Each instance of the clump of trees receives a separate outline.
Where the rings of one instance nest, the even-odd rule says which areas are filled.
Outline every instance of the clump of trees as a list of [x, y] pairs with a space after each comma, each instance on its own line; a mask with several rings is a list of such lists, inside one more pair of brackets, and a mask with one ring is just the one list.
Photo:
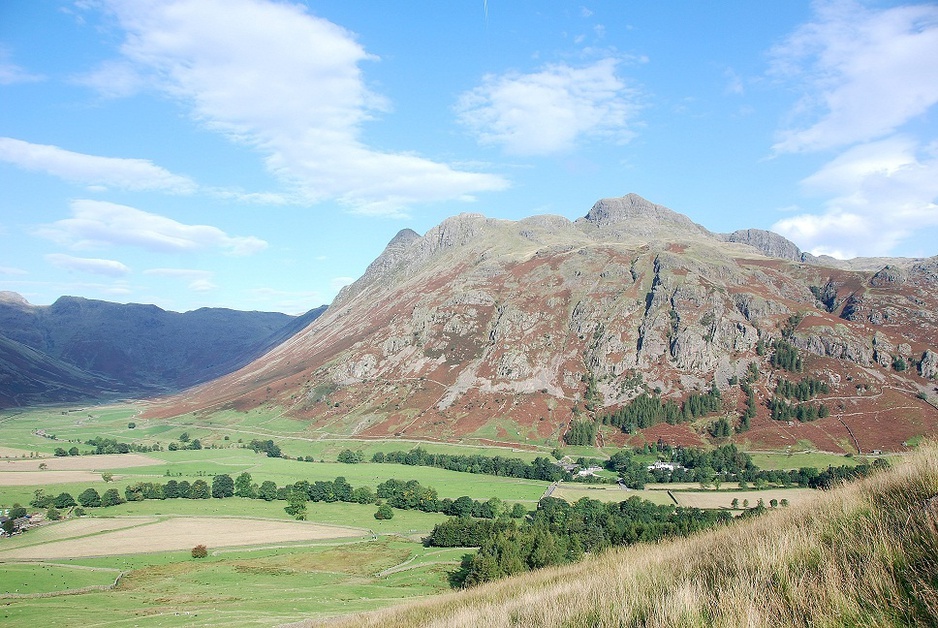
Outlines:
[[258, 453], [264, 452], [269, 457], [277, 458], [282, 456], [281, 449], [271, 440], [266, 440], [252, 439], [247, 447]]
[[633, 399], [629, 403], [613, 412], [601, 415], [598, 419], [604, 424], [620, 427], [624, 432], [629, 433], [662, 423], [675, 424], [691, 421], [695, 419], [722, 410], [722, 395], [714, 383], [708, 391], [701, 393], [692, 393], [680, 404], [674, 399], [663, 400], [657, 393], [650, 395], [646, 392]]
[[537, 457], [530, 463], [518, 458], [492, 457], [477, 455], [431, 454], [422, 448], [418, 447], [407, 452], [399, 451], [386, 453], [378, 452], [373, 455], [371, 461], [375, 463], [395, 463], [407, 465], [433, 467], [462, 472], [541, 480], [552, 482], [561, 480], [568, 481], [574, 477], [546, 457]]
[[778, 380], [775, 391], [776, 396], [802, 401], [807, 401], [820, 394], [827, 394], [830, 390], [829, 385], [825, 382], [808, 375], [798, 382], [794, 383], [785, 379]]
[[576, 420], [572, 421], [568, 430], [563, 437], [565, 442], [569, 445], [576, 445], [591, 446], [595, 445], [597, 429], [597, 425], [594, 421], [586, 419], [587, 420]]
[[798, 349], [785, 340], [776, 340], [773, 344], [774, 351], [770, 359], [771, 365], [775, 368], [780, 368], [792, 372], [799, 373], [803, 371], [803, 361], [798, 352]]
[[512, 520], [481, 521], [458, 517], [437, 525], [423, 543], [432, 546], [479, 546], [476, 554], [465, 557], [455, 581], [462, 586], [471, 586], [521, 572], [577, 560], [585, 552], [596, 552], [615, 545], [627, 545], [642, 541], [655, 541], [665, 538], [684, 535], [733, 519], [727, 511], [708, 511], [656, 505], [637, 497], [618, 503], [606, 503], [585, 498], [572, 505], [560, 499], [546, 498], [541, 500], [531, 518], [520, 523]]
[[364, 453], [360, 450], [353, 451], [349, 449], [345, 449], [337, 456], [337, 461], [341, 463], [352, 464], [362, 463], [364, 459]]
[[800, 422], [809, 422], [829, 416], [830, 412], [829, 408], [823, 404], [816, 404], [801, 403], [795, 404], [789, 403], [777, 397], [772, 397], [767, 401], [767, 405], [771, 413], [772, 420], [785, 421], [797, 420]]

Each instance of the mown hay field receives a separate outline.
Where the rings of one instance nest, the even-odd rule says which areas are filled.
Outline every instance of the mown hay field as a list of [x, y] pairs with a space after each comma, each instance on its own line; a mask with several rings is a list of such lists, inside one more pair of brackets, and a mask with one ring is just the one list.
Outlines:
[[738, 499], [738, 507], [743, 507], [744, 500], [748, 500], [749, 507], [755, 507], [761, 498], [767, 508], [773, 498], [779, 502], [786, 498], [791, 506], [820, 496], [819, 491], [805, 488], [790, 488], [788, 489], [773, 489], [746, 491], [674, 491], [672, 494], [680, 506], [707, 509], [730, 508], [733, 499]]
[[[183, 517], [159, 518], [126, 520], [127, 525], [108, 529], [100, 524], [108, 520], [66, 521], [60, 524], [48, 524], [45, 534], [32, 544], [0, 550], [0, 560], [39, 560], [158, 552], [188, 549], [203, 543], [211, 548], [262, 545], [344, 538], [359, 538], [369, 533], [364, 529], [317, 524], [305, 522], [215, 517]], [[55, 540], [57, 527], [67, 537]], [[125, 520], [115, 519], [118, 525]], [[31, 532], [21, 538], [29, 538]]]
[[665, 491], [626, 490], [616, 485], [581, 485], [561, 484], [552, 492], [551, 496], [573, 503], [584, 497], [595, 500], [606, 502], [621, 502], [636, 497], [661, 505], [668, 505], [674, 503]]

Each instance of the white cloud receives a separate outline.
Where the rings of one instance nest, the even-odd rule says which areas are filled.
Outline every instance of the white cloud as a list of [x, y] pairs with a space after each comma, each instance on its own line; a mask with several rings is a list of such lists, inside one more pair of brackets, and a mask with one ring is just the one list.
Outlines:
[[308, 203], [334, 198], [356, 210], [371, 213], [399, 213], [411, 203], [471, 198], [475, 193], [506, 188], [507, 182], [499, 176], [463, 171], [411, 154], [376, 151], [361, 142], [361, 126], [386, 104], [365, 87], [359, 63], [374, 60], [346, 29], [307, 13], [304, 5], [256, 0], [106, 0], [127, 33], [121, 49], [123, 57], [98, 71], [123, 76], [125, 92], [144, 82], [190, 106], [193, 116], [206, 126], [263, 153], [267, 167], [301, 194]]
[[45, 256], [47, 262], [61, 269], [77, 271], [113, 277], [119, 277], [127, 275], [131, 272], [130, 268], [118, 261], [105, 259], [86, 258], [82, 258], [61, 254], [49, 254]]
[[218, 286], [212, 280], [215, 274], [211, 271], [195, 269], [157, 268], [144, 270], [142, 274], [147, 275], [179, 279], [186, 282], [189, 289], [195, 292], [207, 292], [215, 290]]
[[482, 85], [461, 95], [457, 107], [460, 121], [474, 133], [482, 144], [503, 146], [508, 153], [523, 155], [545, 155], [569, 150], [583, 137], [602, 137], [621, 142], [631, 139], [630, 123], [638, 110], [635, 93], [615, 74], [619, 59], [605, 58], [589, 66], [575, 67], [565, 64], [551, 65], [536, 73], [524, 74], [488, 75], [483, 78]]
[[191, 252], [209, 250], [220, 250], [233, 255], [249, 255], [267, 248], [267, 242], [253, 236], [230, 236], [217, 227], [206, 225], [187, 225], [163, 216], [122, 205], [94, 200], [76, 200], [71, 203], [72, 217], [37, 228], [36, 234], [76, 249], [96, 248], [116, 245], [131, 246], [162, 253]]
[[9, 51], [0, 46], [0, 85], [9, 85], [19, 83], [44, 81], [44, 77], [29, 72], [9, 60]]
[[256, 309], [267, 311], [279, 311], [294, 315], [299, 315], [307, 312], [312, 309], [328, 303], [328, 299], [318, 292], [314, 291], [286, 291], [267, 288], [258, 288], [247, 291], [256, 305]]
[[938, 146], [934, 144], [922, 148], [913, 138], [897, 136], [851, 148], [802, 181], [805, 192], [830, 197], [820, 214], [805, 213], [778, 221], [772, 228], [814, 254], [827, 254], [843, 258], [861, 255], [888, 255], [914, 234], [938, 226]]
[[792, 115], [799, 123], [782, 133], [773, 149], [779, 153], [820, 150], [874, 140], [891, 134], [911, 120], [923, 114], [938, 101], [938, 6], [931, 4], [900, 6], [880, 10], [866, 7], [855, 0], [830, 0], [817, 3], [815, 20], [802, 26], [772, 51], [774, 75], [803, 86], [805, 92]]
[[137, 70], [134, 65], [122, 60], [110, 60], [103, 63], [92, 72], [76, 77], [73, 82], [93, 89], [106, 98], [118, 98], [127, 97], [135, 94], [147, 87], [147, 81]]
[[27, 170], [42, 172], [75, 183], [97, 187], [111, 187], [129, 190], [158, 190], [175, 193], [186, 194], [195, 192], [196, 184], [187, 177], [174, 174], [144, 159], [130, 159], [96, 156], [69, 151], [56, 146], [36, 144], [7, 137], [0, 137], [0, 160], [8, 162]]
[[333, 291], [337, 292], [346, 286], [352, 284], [356, 279], [352, 277], [343, 276], [339, 276], [341, 277], [336, 277], [331, 280], [330, 284]]
[[7, 275], [11, 276], [16, 275], [24, 275], [29, 274], [25, 270], [13, 267], [4, 267], [0, 266], [0, 275]]

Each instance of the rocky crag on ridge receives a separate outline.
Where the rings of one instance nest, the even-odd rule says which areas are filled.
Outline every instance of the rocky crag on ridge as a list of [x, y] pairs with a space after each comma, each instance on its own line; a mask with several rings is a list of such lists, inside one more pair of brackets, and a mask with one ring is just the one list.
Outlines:
[[[344, 289], [322, 317], [259, 360], [232, 374], [154, 408], [154, 417], [209, 407], [243, 409], [272, 405], [307, 423], [310, 434], [558, 444], [573, 420], [592, 420], [623, 406], [642, 393], [678, 400], [714, 387], [722, 392], [722, 416], [736, 426], [747, 401], [738, 384], [757, 368], [759, 375], [752, 383], [758, 403], [750, 430], [723, 437], [760, 446], [808, 445], [837, 450], [901, 449], [907, 439], [938, 431], [933, 378], [938, 370], [938, 258], [834, 263], [809, 256], [779, 235], [753, 229], [715, 235], [684, 216], [633, 194], [599, 201], [576, 222], [557, 216], [537, 216], [519, 221], [497, 220], [466, 213], [446, 220], [422, 236], [408, 229], [398, 234], [358, 281]], [[782, 339], [802, 354], [806, 371], [828, 383], [831, 416], [809, 423], [770, 420], [766, 402], [780, 378], [800, 379], [771, 366], [771, 346]], [[652, 427], [636, 435], [603, 429], [600, 437], [618, 442], [663, 439], [681, 443], [707, 442], [710, 419]]]

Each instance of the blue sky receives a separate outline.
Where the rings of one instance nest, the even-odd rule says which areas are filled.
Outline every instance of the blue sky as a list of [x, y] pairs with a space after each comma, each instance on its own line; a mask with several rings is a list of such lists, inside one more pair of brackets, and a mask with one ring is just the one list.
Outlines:
[[153, 303], [176, 312], [211, 306], [299, 313], [330, 301], [341, 286], [358, 277], [400, 228], [421, 232], [462, 211], [511, 220], [545, 212], [577, 219], [599, 198], [638, 193], [720, 233], [750, 227], [776, 230], [807, 251], [844, 257], [880, 255], [927, 256], [938, 254], [938, 4], [835, 0], [818, 2], [671, 2], [488, 0], [408, 1], [128, 0], [35, 0], [0, 4], [0, 287], [39, 305], [66, 294], [123, 302]]

